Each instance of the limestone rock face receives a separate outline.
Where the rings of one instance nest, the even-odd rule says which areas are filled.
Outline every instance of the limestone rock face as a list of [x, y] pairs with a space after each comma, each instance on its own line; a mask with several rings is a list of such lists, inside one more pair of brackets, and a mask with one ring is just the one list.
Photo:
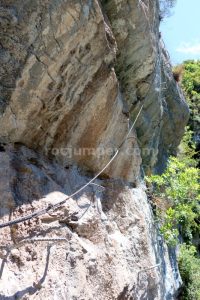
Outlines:
[[158, 1], [118, 0], [109, 0], [105, 1], [105, 9], [110, 20], [112, 29], [118, 45], [117, 64], [116, 68], [118, 77], [120, 81], [123, 94], [125, 100], [128, 105], [127, 109], [133, 120], [138, 106], [145, 105], [140, 118], [136, 125], [137, 135], [140, 142], [140, 147], [143, 159], [143, 165], [147, 171], [151, 171], [152, 168], [159, 172], [163, 171], [168, 156], [172, 154], [176, 154], [176, 149], [180, 142], [184, 130], [184, 126], [188, 120], [189, 112], [182, 93], [172, 74], [172, 70], [167, 52], [163, 44], [159, 30], [159, 12]]
[[[2, 88], [2, 101], [0, 124], [0, 140], [7, 143], [20, 142], [49, 156], [55, 156], [57, 160], [66, 165], [75, 163], [92, 171], [96, 171], [106, 164], [115, 150], [121, 143], [128, 130], [128, 118], [123, 113], [123, 103], [114, 69], [112, 67], [116, 52], [116, 43], [111, 31], [102, 14], [98, 1], [44, 1], [42, 5], [40, 0], [32, 1], [6, 1], [2, 8], [2, 21], [8, 16], [13, 20], [14, 24], [10, 23], [4, 26], [6, 34], [2, 33], [2, 54], [4, 63], [1, 68]], [[129, 159], [126, 155], [121, 155], [119, 166], [111, 167], [116, 171], [111, 175], [124, 177], [128, 180], [133, 180], [138, 176], [141, 162], [140, 155], [135, 135], [133, 131], [134, 138], [127, 145], [131, 154], [135, 149], [138, 154]], [[122, 165], [126, 166], [122, 171]]]
[[[0, 242], [1, 277], [0, 282], [0, 299], [78, 299], [102, 299], [172, 299], [180, 284], [180, 278], [174, 262], [175, 254], [167, 249], [154, 223], [151, 208], [147, 201], [144, 186], [133, 188], [121, 180], [96, 180], [94, 185], [90, 185], [79, 195], [70, 199], [63, 205], [62, 209], [43, 215], [38, 219], [34, 219], [15, 225], [10, 228], [1, 229]], [[1, 221], [5, 222], [9, 219], [14, 219], [46, 207], [50, 204], [54, 204], [64, 199], [76, 189], [91, 179], [80, 174], [75, 166], [67, 170], [59, 165], [48, 160], [24, 146], [17, 146], [0, 153], [0, 192], [4, 200], [1, 204]]]
[[[84, 300], [95, 299], [174, 299], [180, 285], [180, 279], [176, 263], [176, 254], [168, 249], [159, 234], [146, 196], [141, 170], [161, 172], [165, 166], [168, 156], [175, 152], [183, 133], [188, 117], [188, 109], [178, 85], [173, 78], [168, 56], [159, 37], [159, 10], [157, 1], [115, 0], [102, 1], [94, 0], [2, 0], [0, 4], [0, 199], [0, 223], [23, 216], [62, 200], [90, 180], [92, 176], [101, 170], [120, 148], [118, 155], [95, 182], [75, 197], [71, 197], [61, 208], [38, 217], [0, 230], [0, 299], [80, 299]], [[135, 128], [130, 127], [138, 116]], [[38, 237], [40, 241], [29, 241]]]
[[[97, 1], [44, 1], [42, 5], [40, 1], [16, 1], [2, 2], [1, 11], [2, 32], [1, 39], [1, 55], [2, 61], [1, 74], [1, 103], [0, 138], [2, 142], [20, 142], [49, 156], [55, 156], [60, 163], [69, 164], [76, 163], [89, 170], [97, 171], [109, 160], [110, 156], [121, 143], [128, 129], [128, 114], [134, 119], [139, 107], [143, 104], [143, 110], [136, 126], [143, 162], [143, 167], [150, 170], [154, 167], [162, 168], [168, 155], [175, 152], [183, 132], [184, 125], [187, 120], [188, 110], [181, 93], [171, 73], [164, 50], [159, 39], [158, 4], [156, 0], [151, 4], [135, 1], [116, 1], [112, 0], [106, 1], [105, 9], [111, 23], [112, 31]], [[140, 165], [140, 155], [134, 155], [130, 158], [122, 154], [117, 172], [107, 171], [108, 175], [122, 177], [129, 180], [133, 180], [138, 176]], [[128, 145], [130, 151], [139, 153], [136, 138]], [[122, 175], [119, 170], [122, 166], [128, 165]], [[115, 70], [120, 81], [121, 92], [116, 75]], [[118, 48], [117, 59], [114, 69], [114, 62]], [[97, 160], [96, 155], [101, 152]]]

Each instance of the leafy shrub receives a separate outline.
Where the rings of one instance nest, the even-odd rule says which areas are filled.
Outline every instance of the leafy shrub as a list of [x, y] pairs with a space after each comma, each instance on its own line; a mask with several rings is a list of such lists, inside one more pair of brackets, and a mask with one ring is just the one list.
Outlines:
[[189, 124], [188, 124], [193, 133], [192, 139], [196, 144], [196, 148], [197, 152], [194, 157], [195, 157], [198, 163], [199, 168], [200, 166], [200, 153], [199, 155], [200, 147], [200, 60], [198, 61], [188, 60], [183, 63], [184, 70], [182, 80], [182, 87], [185, 93], [186, 98], [190, 108], [190, 117]]
[[183, 244], [180, 248], [178, 261], [179, 265], [179, 270], [184, 284], [182, 293], [181, 298], [181, 299], [186, 300], [200, 300], [200, 258], [198, 258], [196, 249], [194, 246]]
[[154, 197], [158, 197], [171, 204], [169, 208], [165, 211], [159, 211], [158, 213], [160, 217], [161, 228], [160, 229], [167, 243], [174, 246], [178, 241], [179, 233], [184, 241], [188, 243], [192, 242], [193, 237], [200, 232], [200, 211], [199, 178], [199, 171], [196, 167], [196, 163], [192, 156], [195, 152], [195, 150], [192, 151], [188, 143], [192, 133], [188, 131], [185, 136], [182, 145], [182, 150], [179, 155], [179, 157], [171, 157], [166, 171], [161, 175], [153, 175], [147, 178], [147, 181], [154, 185]]
[[182, 84], [187, 96], [188, 96], [188, 100], [190, 103], [191, 98], [193, 98], [193, 96], [197, 96], [200, 100], [200, 61], [194, 61], [190, 60], [184, 62], [184, 74]]

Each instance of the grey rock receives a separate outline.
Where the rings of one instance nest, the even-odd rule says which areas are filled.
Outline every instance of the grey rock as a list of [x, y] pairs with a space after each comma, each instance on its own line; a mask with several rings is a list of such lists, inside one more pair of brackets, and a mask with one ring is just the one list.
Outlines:
[[136, 129], [143, 160], [143, 166], [147, 173], [154, 171], [158, 172], [162, 172], [165, 168], [168, 157], [175, 154], [181, 139], [189, 117], [189, 110], [179, 86], [173, 77], [169, 57], [165, 49], [159, 33], [159, 5], [158, 1], [119, 0], [120, 1], [108, 0], [104, 6], [110, 21], [114, 36], [115, 36], [118, 48], [116, 67], [117, 76], [120, 82], [122, 91], [124, 98], [128, 105], [130, 114], [133, 121], [139, 106], [144, 105], [142, 115], [136, 125]]
[[[154, 223], [152, 212], [146, 197], [144, 184], [133, 189], [122, 180], [99, 180], [94, 181], [98, 186], [91, 185], [76, 197], [69, 199], [61, 208], [47, 214], [13, 226], [1, 229], [0, 241], [1, 247], [0, 255], [1, 273], [0, 299], [55, 299], [95, 299], [99, 300], [108, 299], [173, 299], [174, 295], [180, 286], [181, 282], [177, 266], [175, 253], [169, 252]], [[0, 166], [2, 166], [2, 161], [7, 172], [0, 168], [0, 193], [5, 201], [0, 201], [1, 223], [6, 222], [9, 215], [12, 220], [59, 202], [64, 199], [81, 185], [87, 183], [91, 178], [80, 174], [76, 166], [66, 169], [58, 164], [47, 159], [24, 146], [19, 146], [0, 153]], [[78, 219], [75, 226], [60, 222], [60, 220], [76, 212]], [[23, 199], [23, 204], [19, 203], [19, 199]], [[9, 186], [5, 186], [4, 182], [8, 182]], [[101, 190], [99, 186], [105, 186]], [[39, 237], [42, 241], [36, 241]], [[63, 241], [58, 242], [61, 237]], [[36, 240], [31, 242], [31, 238]]]

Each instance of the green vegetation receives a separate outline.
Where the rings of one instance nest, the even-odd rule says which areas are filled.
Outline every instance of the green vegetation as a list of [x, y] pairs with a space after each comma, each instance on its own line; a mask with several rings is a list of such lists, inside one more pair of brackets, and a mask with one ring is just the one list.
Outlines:
[[182, 66], [184, 67], [184, 74], [182, 82], [182, 85], [188, 97], [189, 102], [190, 100], [193, 101], [195, 97], [196, 98], [200, 100], [200, 61], [196, 61], [188, 60], [189, 61], [185, 61]]
[[181, 83], [182, 88], [185, 94], [190, 110], [190, 119], [188, 124], [189, 128], [192, 132], [191, 141], [195, 142], [196, 151], [197, 153], [193, 156], [197, 161], [198, 166], [200, 167], [200, 158], [199, 154], [200, 146], [200, 60], [198, 61], [189, 60], [184, 62], [184, 63], [173, 68], [173, 74], [176, 81]]
[[[184, 286], [181, 297], [181, 299], [188, 300], [200, 300], [200, 259], [198, 251], [200, 251], [200, 206], [199, 167], [200, 163], [199, 156], [200, 132], [199, 128], [200, 118], [199, 114], [200, 106], [200, 61], [187, 61], [180, 65], [174, 68], [173, 72], [175, 80], [181, 83], [183, 89], [190, 108], [191, 113], [190, 120], [177, 157], [170, 157], [168, 166], [164, 174], [160, 175], [153, 175], [147, 179], [148, 183], [153, 185], [154, 189], [153, 198], [156, 204], [157, 199], [167, 204], [164, 210], [157, 207], [157, 217], [159, 218], [160, 230], [167, 243], [171, 246], [174, 246], [180, 242], [179, 261], [179, 268], [183, 280]], [[199, 247], [197, 251], [195, 246]]]
[[[190, 128], [193, 132], [193, 139], [196, 144], [197, 150], [197, 151], [200, 150], [200, 61], [192, 61], [190, 60], [183, 63], [184, 71], [182, 81], [182, 86], [185, 92], [186, 97], [189, 105], [191, 114], [190, 115], [190, 119], [189, 124]], [[199, 162], [199, 156], [197, 155], [196, 157]]]
[[184, 286], [181, 299], [186, 300], [199, 300], [200, 298], [200, 258], [198, 257], [197, 256], [197, 252], [195, 247], [190, 245], [183, 244], [180, 248], [180, 252], [178, 260], [179, 264], [179, 268], [184, 285]]
[[182, 143], [182, 151], [178, 157], [171, 157], [165, 173], [160, 176], [158, 175], [153, 175], [146, 180], [154, 185], [154, 198], [160, 197], [159, 198], [171, 206], [164, 211], [157, 208], [157, 215], [159, 216], [160, 230], [168, 245], [174, 246], [181, 240], [185, 242], [180, 246], [179, 257], [179, 269], [184, 284], [182, 292], [181, 299], [186, 300], [200, 300], [200, 259], [197, 255], [196, 249], [192, 244], [196, 237], [199, 244], [200, 240], [200, 206], [199, 183], [199, 170], [196, 166], [196, 162], [193, 157], [195, 152], [194, 146], [190, 139], [192, 134], [188, 130]]
[[[160, 215], [161, 227], [161, 232], [169, 245], [175, 245], [178, 241], [178, 237], [180, 233], [185, 242], [191, 243], [194, 236], [196, 236], [200, 230], [200, 207], [199, 203], [200, 199], [199, 192], [199, 185], [198, 180], [199, 170], [195, 166], [195, 161], [190, 157], [183, 157], [183, 155], [177, 158], [171, 157], [166, 171], [161, 175], [153, 175], [146, 180], [154, 185], [154, 196], [162, 199], [170, 203], [170, 207], [164, 212], [158, 211], [158, 215]], [[185, 145], [184, 148], [188, 148]]]

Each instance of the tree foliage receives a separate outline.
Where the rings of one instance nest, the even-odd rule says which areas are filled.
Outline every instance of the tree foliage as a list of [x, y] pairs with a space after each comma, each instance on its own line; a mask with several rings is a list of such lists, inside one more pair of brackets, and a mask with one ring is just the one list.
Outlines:
[[197, 252], [195, 247], [191, 245], [182, 244], [180, 248], [178, 261], [179, 265], [179, 268], [184, 285], [184, 287], [182, 293], [181, 299], [186, 300], [200, 300], [200, 259], [197, 255]]
[[199, 203], [200, 199], [199, 192], [199, 184], [198, 180], [199, 176], [199, 170], [195, 166], [195, 162], [192, 158], [184, 157], [177, 158], [175, 157], [171, 157], [166, 171], [161, 175], [152, 175], [150, 178], [146, 179], [154, 185], [154, 195], [163, 199], [163, 201], [167, 201], [172, 205], [164, 212], [159, 212], [161, 225], [161, 232], [169, 245], [175, 245], [178, 241], [179, 233], [186, 243], [192, 242], [193, 237], [200, 232], [200, 207]]
[[[191, 114], [190, 115], [190, 119], [189, 124], [190, 128], [193, 132], [193, 138], [196, 144], [196, 147], [199, 152], [200, 148], [200, 61], [188, 60], [183, 63], [184, 72], [183, 73], [182, 83], [182, 87], [185, 93], [187, 101], [188, 102]], [[199, 158], [198, 155], [197, 158]]]
[[159, 1], [160, 7], [160, 15], [161, 19], [166, 18], [164, 17], [169, 17], [171, 14], [171, 10], [175, 5], [177, 1], [178, 0], [161, 0]]
[[178, 157], [171, 157], [166, 171], [161, 175], [153, 175], [146, 180], [154, 185], [154, 197], [158, 197], [162, 199], [162, 201], [170, 203], [170, 207], [163, 211], [158, 210], [157, 214], [160, 225], [160, 230], [168, 245], [173, 246], [177, 245], [177, 243], [184, 242], [180, 247], [179, 256], [179, 265], [180, 273], [184, 283], [182, 292], [181, 299], [186, 300], [200, 300], [200, 258], [196, 255], [197, 253], [196, 249], [192, 244], [196, 239], [198, 245], [200, 238], [200, 197], [199, 174], [199, 170], [196, 166], [197, 164], [193, 157], [195, 152], [195, 145], [191, 141], [192, 131], [187, 130], [182, 143], [180, 152]]

